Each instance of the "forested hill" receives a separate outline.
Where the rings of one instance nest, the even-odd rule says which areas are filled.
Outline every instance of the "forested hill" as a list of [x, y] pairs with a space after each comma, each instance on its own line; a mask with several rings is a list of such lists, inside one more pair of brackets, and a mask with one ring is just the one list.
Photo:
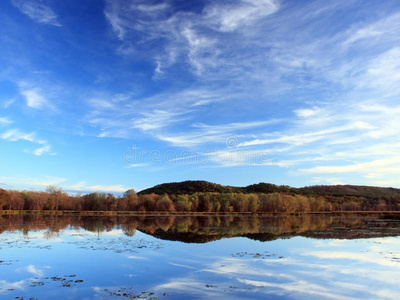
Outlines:
[[274, 192], [283, 193], [309, 195], [317, 196], [352, 197], [379, 198], [386, 197], [400, 197], [400, 189], [368, 186], [342, 185], [333, 185], [329, 186], [319, 185], [300, 188], [295, 188], [284, 185], [281, 186], [268, 183], [262, 183], [254, 184], [244, 187], [226, 186], [205, 181], [184, 181], [180, 182], [165, 183], [143, 190], [137, 194], [143, 195], [152, 193], [160, 195], [166, 194], [173, 195], [178, 195], [210, 192], [215, 193], [276, 193]]
[[218, 184], [205, 181], [184, 181], [182, 182], [178, 182], [166, 183], [154, 186], [154, 187], [143, 190], [138, 193], [140, 195], [150, 194], [152, 193], [160, 195], [166, 194], [173, 195], [178, 195], [200, 193], [205, 193], [209, 192], [214, 193], [265, 193], [284, 192], [288, 193], [295, 192], [295, 189], [288, 186], [278, 186], [273, 184], [267, 183], [260, 183], [251, 185], [244, 187], [225, 186]]
[[295, 190], [297, 193], [305, 195], [314, 195], [329, 196], [342, 197], [347, 196], [364, 197], [368, 198], [373, 197], [379, 198], [386, 197], [396, 197], [400, 196], [400, 189], [368, 186], [342, 185], [334, 185], [330, 186], [313, 186], [300, 188]]
[[242, 188], [229, 186], [225, 186], [205, 181], [185, 181], [179, 182], [166, 183], [154, 186], [154, 187], [143, 190], [138, 193], [140, 195], [150, 194], [152, 193], [160, 195], [166, 194], [175, 195], [189, 194], [210, 192], [221, 193], [239, 192], [243, 192]]

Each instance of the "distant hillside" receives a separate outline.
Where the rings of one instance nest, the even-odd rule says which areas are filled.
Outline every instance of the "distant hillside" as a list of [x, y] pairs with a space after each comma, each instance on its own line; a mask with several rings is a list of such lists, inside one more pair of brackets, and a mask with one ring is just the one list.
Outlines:
[[370, 198], [371, 196], [379, 198], [386, 197], [392, 198], [400, 196], [400, 189], [368, 186], [342, 185], [338, 185], [326, 186], [320, 185], [318, 186], [312, 186], [295, 189], [297, 193], [307, 195], [321, 195], [339, 197], [351, 196], [356, 197], [363, 197]]
[[278, 186], [273, 184], [267, 183], [262, 183], [254, 184], [244, 187], [225, 186], [218, 184], [205, 181], [185, 181], [179, 182], [166, 183], [154, 186], [154, 187], [143, 190], [137, 194], [141, 195], [154, 193], [160, 195], [166, 194], [175, 195], [211, 192], [216, 193], [267, 193], [282, 192], [291, 193], [295, 192], [295, 189], [288, 186]]
[[184, 181], [182, 182], [178, 182], [166, 183], [154, 186], [154, 187], [143, 190], [138, 193], [140, 195], [149, 194], [153, 193], [161, 195], [166, 194], [174, 195], [187, 194], [191, 194], [199, 192], [213, 192], [220, 193], [239, 192], [243, 192], [242, 188], [240, 188], [229, 186], [225, 186], [218, 184], [212, 183], [205, 181]]
[[259, 184], [254, 184], [241, 188], [245, 193], [268, 193], [281, 192], [290, 193], [295, 191], [295, 189], [289, 186], [280, 186], [269, 183], [257, 183]]
[[164, 183], [141, 191], [137, 194], [142, 195], [154, 193], [160, 195], [166, 194], [175, 195], [212, 192], [215, 193], [264, 193], [266, 194], [275, 192], [282, 193], [307, 195], [318, 196], [349, 197], [380, 198], [384, 197], [391, 198], [396, 198], [400, 196], [400, 189], [392, 188], [366, 186], [344, 185], [333, 185], [329, 186], [321, 185], [311, 186], [299, 188], [294, 188], [286, 185], [280, 186], [269, 183], [262, 183], [254, 184], [244, 187], [240, 187], [226, 186], [205, 181], [185, 181], [181, 182]]

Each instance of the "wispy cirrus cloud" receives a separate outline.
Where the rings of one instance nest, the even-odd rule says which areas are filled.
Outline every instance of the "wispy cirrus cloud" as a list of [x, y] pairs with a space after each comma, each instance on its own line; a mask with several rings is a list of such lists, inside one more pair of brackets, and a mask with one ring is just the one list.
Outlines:
[[19, 9], [22, 13], [26, 15], [34, 21], [39, 23], [44, 24], [55, 26], [61, 26], [60, 22], [58, 21], [58, 17], [51, 8], [47, 5], [42, 2], [44, 1], [32, 0], [12, 0], [13, 5]]
[[13, 122], [12, 119], [11, 121], [9, 117], [0, 117], [0, 124], [4, 125], [13, 123]]
[[128, 190], [130, 188], [125, 187], [122, 185], [91, 185], [84, 181], [82, 181], [77, 183], [68, 185], [64, 185], [63, 188], [67, 190], [78, 191], [83, 191], [88, 192], [86, 191], [94, 192], [92, 191], [103, 192], [124, 192]]
[[[264, 128], [267, 126], [276, 124], [282, 122], [281, 120], [270, 120], [266, 121], [243, 122], [215, 125], [210, 125], [199, 123], [192, 124], [192, 130], [188, 132], [175, 134], [161, 134], [157, 136], [160, 140], [166, 141], [176, 146], [185, 147], [208, 144], [213, 144], [221, 146], [234, 147], [238, 146], [238, 139], [245, 137], [250, 135], [246, 131], [258, 128]], [[227, 145], [231, 137], [234, 144], [233, 146]]]
[[48, 176], [39, 176], [35, 177], [23, 176], [0, 176], [0, 180], [5, 183], [12, 188], [21, 187], [25, 188], [36, 187], [44, 188], [50, 185], [59, 185], [66, 181], [67, 181], [67, 179], [58, 177]]
[[44, 140], [40, 140], [35, 137], [35, 133], [25, 133], [17, 129], [13, 129], [3, 133], [1, 136], [1, 138], [9, 141], [14, 141], [23, 140], [35, 143], [41, 144], [45, 144], [45, 142]]
[[[399, 137], [399, 106], [390, 102], [385, 105], [374, 100], [370, 100], [363, 103], [353, 104], [351, 108], [347, 106], [335, 106], [327, 105], [322, 108], [299, 109], [295, 110], [296, 117], [292, 122], [296, 127], [289, 126], [287, 132], [276, 132], [269, 135], [267, 139], [258, 138], [242, 142], [238, 146], [245, 149], [250, 148], [262, 148], [264, 144], [272, 148], [277, 145], [282, 145], [282, 155], [276, 150], [270, 150], [282, 165], [291, 166], [291, 170], [296, 170], [303, 174], [313, 174], [318, 182], [336, 183], [341, 182], [351, 182], [355, 184], [390, 185], [398, 185], [399, 181], [393, 180], [399, 167], [398, 146], [400, 142]], [[320, 111], [324, 117], [319, 121], [318, 111]], [[314, 130], [318, 125], [320, 130]]]
[[[44, 145], [44, 146], [33, 151], [33, 154], [37, 156], [40, 156], [51, 151], [51, 146], [49, 145]], [[54, 153], [53, 154], [54, 156]]]
[[93, 185], [86, 182], [87, 181], [75, 182], [67, 178], [58, 177], [54, 176], [41, 176], [0, 176], [0, 181], [9, 189], [13, 189], [17, 188], [21, 189], [36, 189], [43, 190], [47, 187], [51, 185], [56, 186], [60, 186], [64, 191], [73, 192], [112, 192], [119, 193], [124, 192], [130, 188], [118, 184], [114, 185]]
[[20, 91], [21, 95], [25, 98], [26, 102], [26, 105], [31, 108], [38, 109], [42, 109], [40, 110], [46, 109], [55, 110], [55, 108], [53, 104], [44, 96], [39, 88], [35, 88], [27, 87], [25, 83], [20, 83]]
[[[209, 105], [226, 101], [225, 89], [217, 89], [212, 91], [198, 87], [174, 92], [166, 92], [150, 97], [139, 97], [128, 93], [123, 95], [103, 95], [99, 97], [90, 98], [87, 102], [91, 108], [91, 112], [85, 116], [86, 122], [101, 130], [100, 137], [121, 137], [128, 138], [135, 135], [138, 131], [157, 138], [161, 133], [166, 131], [173, 126], [189, 122], [197, 117], [198, 112], [204, 109]], [[125, 100], [122, 101], [116, 101], [116, 98]], [[194, 125], [194, 130], [198, 125]]]
[[[156, 3], [150, 2], [107, 1], [104, 12], [111, 29], [120, 43], [115, 52], [129, 58], [153, 63], [155, 82], [162, 82], [182, 71], [191, 79], [191, 89], [165, 91], [154, 96], [130, 98], [124, 103], [113, 104], [113, 109], [88, 116], [89, 123], [102, 130], [100, 136], [132, 137], [138, 130], [147, 136], [169, 144], [174, 147], [213, 148], [223, 145], [231, 135], [237, 138], [238, 151], [260, 155], [270, 152], [277, 165], [285, 167], [293, 174], [309, 175], [320, 182], [332, 182], [374, 183], [390, 182], [388, 176], [394, 176], [384, 165], [376, 165], [377, 172], [368, 172], [368, 166], [385, 158], [395, 159], [400, 125], [397, 101], [400, 94], [400, 50], [400, 14], [370, 2], [365, 7], [354, 1], [338, 1], [322, 4], [317, 1], [310, 1], [301, 5], [282, 1], [238, 1], [223, 3], [205, 2], [195, 8], [177, 8], [173, 2]], [[219, 148], [220, 157], [240, 162], [239, 154]], [[344, 13], [356, 16], [343, 24], [337, 23], [337, 18]], [[209, 119], [205, 116], [216, 108], [221, 113]], [[231, 106], [236, 109], [230, 120], [224, 119], [225, 113], [232, 113]], [[249, 121], [248, 114], [254, 114], [253, 120]]]
[[[24, 132], [19, 130], [20, 129], [11, 129], [1, 134], [0, 133], [0, 138], [7, 141], [16, 142], [21, 140], [30, 142], [32, 143], [41, 145], [41, 147], [33, 151], [27, 150], [26, 151], [26, 152], [32, 153], [37, 156], [41, 156], [42, 155], [50, 152], [51, 151], [51, 147], [47, 142], [46, 140], [43, 140], [36, 137], [36, 133], [33, 132], [29, 133]], [[50, 153], [50, 154], [55, 155], [54, 153]]]
[[[217, 72], [221, 66], [235, 73], [242, 69], [236, 59], [240, 51], [234, 51], [227, 39], [227, 34], [231, 34], [236, 31], [246, 32], [261, 19], [275, 13], [279, 8], [279, 2], [274, 0], [252, 1], [244, 1], [240, 0], [229, 3], [203, 3], [203, 10], [181, 10], [167, 2], [163, 4], [139, 1], [133, 4], [127, 1], [106, 1], [105, 15], [115, 34], [122, 42], [118, 52], [126, 55], [139, 54], [140, 50], [148, 44], [155, 42], [163, 46], [148, 50], [155, 65], [155, 75], [162, 75], [164, 69], [187, 62], [196, 75], [209, 76], [213, 74], [209, 71]], [[227, 51], [234, 56], [230, 59], [225, 55]]]
[[228, 32], [236, 30], [239, 27], [250, 25], [260, 19], [275, 13], [279, 8], [279, 1], [271, 0], [263, 0], [259, 1], [253, 0], [248, 1], [238, 1], [230, 3], [211, 3], [209, 6], [205, 7], [205, 18], [213, 28], [223, 32]]

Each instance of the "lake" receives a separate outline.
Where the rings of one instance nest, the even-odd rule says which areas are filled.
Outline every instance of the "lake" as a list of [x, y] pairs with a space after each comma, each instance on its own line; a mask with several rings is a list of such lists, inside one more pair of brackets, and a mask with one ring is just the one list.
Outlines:
[[1, 215], [0, 220], [0, 299], [7, 299], [345, 299], [400, 299], [400, 215], [322, 215], [274, 216], [112, 216]]

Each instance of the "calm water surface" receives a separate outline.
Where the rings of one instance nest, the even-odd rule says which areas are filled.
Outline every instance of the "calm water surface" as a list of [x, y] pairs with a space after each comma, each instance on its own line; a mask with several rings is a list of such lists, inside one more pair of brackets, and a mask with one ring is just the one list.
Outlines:
[[221, 217], [143, 217], [34, 216], [0, 216], [0, 299], [273, 299], [400, 299], [400, 222], [395, 216], [363, 216]]

